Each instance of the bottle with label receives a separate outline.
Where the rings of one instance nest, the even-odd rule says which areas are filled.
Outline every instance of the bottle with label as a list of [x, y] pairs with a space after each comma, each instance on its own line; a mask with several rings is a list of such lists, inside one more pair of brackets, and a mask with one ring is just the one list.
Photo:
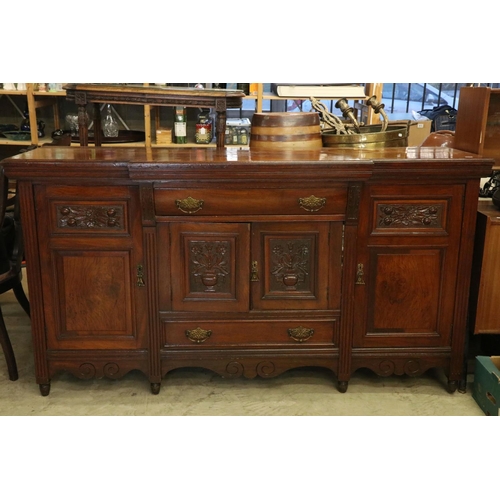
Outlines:
[[187, 144], [187, 114], [186, 107], [178, 106], [175, 107], [174, 126], [174, 131], [175, 143], [180, 144]]
[[204, 109], [200, 111], [196, 125], [195, 142], [198, 144], [209, 144], [212, 140], [212, 124], [209, 113], [211, 111], [208, 109]]

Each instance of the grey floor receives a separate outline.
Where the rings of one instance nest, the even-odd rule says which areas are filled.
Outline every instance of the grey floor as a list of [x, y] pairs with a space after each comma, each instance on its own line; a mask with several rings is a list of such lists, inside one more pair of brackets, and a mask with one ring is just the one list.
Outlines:
[[153, 395], [146, 377], [141, 373], [133, 371], [120, 380], [80, 380], [65, 372], [53, 378], [49, 397], [42, 397], [35, 381], [29, 319], [10, 292], [0, 295], [0, 303], [16, 356], [20, 377], [15, 383], [8, 379], [4, 356], [0, 351], [0, 415], [20, 416], [33, 415], [57, 416], [61, 415], [136, 416], [158, 415], [173, 416], [267, 416], [370, 416], [480, 416], [484, 415], [472, 397], [472, 376], [469, 376], [467, 392], [450, 394], [446, 390], [446, 380], [441, 370], [433, 370], [418, 378], [398, 377], [381, 378], [367, 371], [356, 372], [350, 381], [348, 391], [344, 394], [337, 392], [335, 376], [325, 369], [300, 369], [292, 370], [272, 379], [223, 379], [218, 375], [202, 369], [181, 369], [171, 372], [163, 379], [160, 395]]

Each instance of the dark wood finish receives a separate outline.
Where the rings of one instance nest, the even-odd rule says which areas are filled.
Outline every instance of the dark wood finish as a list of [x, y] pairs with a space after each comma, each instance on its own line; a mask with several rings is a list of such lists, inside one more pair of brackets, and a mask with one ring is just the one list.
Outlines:
[[7, 173], [19, 183], [26, 230], [28, 269], [33, 312], [32, 323], [36, 376], [42, 394], [49, 394], [51, 377], [62, 369], [81, 377], [119, 377], [133, 368], [145, 372], [154, 394], [159, 392], [162, 376], [179, 367], [206, 367], [226, 377], [272, 377], [296, 366], [328, 367], [337, 377], [339, 391], [346, 392], [353, 371], [365, 367], [381, 375], [405, 374], [416, 376], [435, 366], [444, 369], [448, 377], [448, 390], [453, 391], [463, 382], [468, 296], [479, 185], [479, 179], [489, 174], [494, 161], [449, 148], [392, 148], [369, 151], [332, 149], [274, 152], [208, 149], [40, 148], [2, 162]]
[[216, 112], [216, 143], [218, 148], [223, 148], [224, 144], [226, 121], [226, 112], [228, 108], [238, 108], [242, 106], [242, 98], [246, 95], [238, 90], [202, 89], [179, 87], [171, 87], [111, 84], [85, 84], [77, 83], [65, 85], [67, 99], [76, 102], [78, 109], [80, 146], [88, 146], [88, 125], [85, 111], [87, 104], [93, 103], [94, 107], [94, 141], [96, 146], [102, 146], [101, 120], [99, 104], [107, 103], [114, 104], [126, 104], [164, 106], [180, 106], [202, 108], [214, 108]]
[[477, 217], [477, 228], [475, 241], [472, 280], [470, 302], [470, 317], [471, 329], [474, 334], [500, 334], [500, 262], [498, 251], [500, 244], [500, 210], [489, 200], [480, 200]]

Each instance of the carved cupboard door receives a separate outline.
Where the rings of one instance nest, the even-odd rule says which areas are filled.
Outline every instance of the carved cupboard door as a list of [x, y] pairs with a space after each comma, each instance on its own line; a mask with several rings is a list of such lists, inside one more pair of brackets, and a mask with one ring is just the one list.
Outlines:
[[[250, 252], [249, 235], [249, 223], [190, 223], [170, 223], [170, 246], [167, 242], [167, 224], [159, 228], [160, 240], [159, 267], [163, 268], [169, 262], [171, 270], [172, 311], [204, 311], [239, 312], [248, 311], [249, 301]], [[165, 290], [160, 290], [160, 298], [166, 297]], [[159, 309], [165, 309], [166, 303], [161, 303]]]
[[106, 188], [96, 187], [49, 187], [39, 186], [37, 190], [37, 213], [40, 243], [40, 259], [48, 349], [139, 349], [147, 346], [147, 302], [142, 244], [141, 215], [137, 192], [134, 188], [122, 187]]
[[359, 311], [366, 311], [366, 314], [355, 314], [354, 325], [354, 347], [449, 346], [451, 341], [459, 256], [459, 243], [463, 197], [463, 186], [445, 186], [398, 186], [397, 191], [385, 186], [373, 186], [366, 191], [363, 203], [366, 208], [359, 227], [358, 250], [358, 270], [355, 283], [355, 308]]
[[340, 295], [342, 236], [342, 222], [312, 222], [294, 222], [256, 223], [252, 225], [252, 270], [251, 274], [252, 290], [252, 309], [270, 310], [275, 309], [339, 309]]

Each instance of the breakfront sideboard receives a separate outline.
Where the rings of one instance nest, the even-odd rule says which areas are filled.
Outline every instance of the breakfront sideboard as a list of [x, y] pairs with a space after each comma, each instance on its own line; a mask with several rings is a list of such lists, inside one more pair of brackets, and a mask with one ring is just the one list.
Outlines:
[[435, 366], [446, 370], [449, 391], [463, 388], [467, 307], [480, 177], [489, 175], [493, 161], [448, 148], [392, 148], [371, 151], [323, 149], [318, 151], [262, 152], [225, 149], [135, 149], [51, 147], [34, 150], [2, 161], [7, 177], [18, 182], [30, 289], [36, 378], [43, 396], [49, 394], [51, 377], [64, 369], [81, 378], [120, 377], [134, 368], [145, 373], [155, 394], [169, 371], [182, 367], [205, 367], [225, 377], [273, 377], [289, 369], [304, 366], [326, 367], [335, 374], [340, 392], [346, 391], [352, 373], [363, 366], [382, 376], [406, 374], [416, 376]]

